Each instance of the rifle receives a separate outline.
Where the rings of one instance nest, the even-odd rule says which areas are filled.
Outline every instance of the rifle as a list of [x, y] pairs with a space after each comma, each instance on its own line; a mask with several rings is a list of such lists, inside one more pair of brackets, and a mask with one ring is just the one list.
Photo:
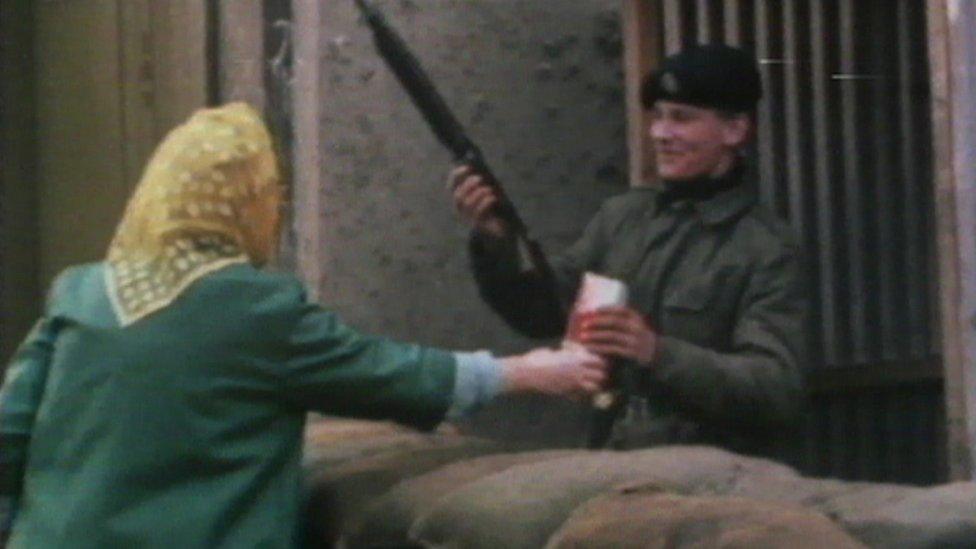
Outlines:
[[380, 54], [423, 116], [439, 141], [450, 151], [456, 163], [468, 165], [492, 187], [497, 198], [495, 212], [508, 226], [515, 238], [523, 272], [532, 272], [546, 280], [552, 280], [552, 271], [539, 245], [528, 236], [528, 229], [485, 160], [478, 146], [471, 140], [409, 48], [379, 10], [370, 0], [355, 0], [356, 4], [372, 31], [375, 44]]
[[636, 370], [633, 364], [628, 361], [616, 360], [612, 366], [611, 376], [607, 384], [609, 389], [597, 394], [592, 401], [584, 443], [587, 449], [602, 449], [608, 446], [614, 434], [614, 426], [620, 421], [626, 422], [629, 416], [626, 409], [632, 405], [632, 397], [638, 394], [636, 376]]

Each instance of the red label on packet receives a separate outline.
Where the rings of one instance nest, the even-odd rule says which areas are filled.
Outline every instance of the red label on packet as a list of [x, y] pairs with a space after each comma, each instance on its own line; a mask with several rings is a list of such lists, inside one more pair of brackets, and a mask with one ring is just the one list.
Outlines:
[[606, 307], [623, 306], [627, 304], [628, 296], [628, 288], [622, 281], [588, 272], [583, 275], [580, 288], [570, 314], [564, 342], [575, 344], [579, 339], [582, 322], [589, 314]]
[[[584, 321], [590, 315], [599, 309], [626, 305], [628, 300], [628, 288], [622, 281], [588, 272], [583, 275], [582, 282], [568, 320], [567, 332], [563, 342], [563, 347], [582, 347], [579, 341]], [[593, 396], [592, 405], [598, 409], [608, 409], [614, 404], [615, 396], [611, 391], [603, 391]]]

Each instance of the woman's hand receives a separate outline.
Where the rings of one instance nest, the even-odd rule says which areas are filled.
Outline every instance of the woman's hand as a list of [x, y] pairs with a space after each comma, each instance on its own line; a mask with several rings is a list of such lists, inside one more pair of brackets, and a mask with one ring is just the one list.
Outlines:
[[569, 347], [556, 350], [540, 348], [523, 355], [508, 357], [502, 360], [505, 380], [505, 391], [510, 392], [528, 391], [558, 396], [581, 397], [595, 393], [600, 390], [606, 381], [609, 364], [606, 360], [580, 347]]

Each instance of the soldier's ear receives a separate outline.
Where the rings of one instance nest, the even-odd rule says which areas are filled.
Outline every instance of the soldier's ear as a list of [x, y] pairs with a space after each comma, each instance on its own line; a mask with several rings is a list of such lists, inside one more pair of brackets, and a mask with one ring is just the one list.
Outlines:
[[731, 148], [738, 149], [745, 145], [751, 137], [753, 131], [754, 125], [752, 118], [746, 113], [736, 113], [723, 116], [723, 129], [722, 133], [723, 139], [723, 143]]

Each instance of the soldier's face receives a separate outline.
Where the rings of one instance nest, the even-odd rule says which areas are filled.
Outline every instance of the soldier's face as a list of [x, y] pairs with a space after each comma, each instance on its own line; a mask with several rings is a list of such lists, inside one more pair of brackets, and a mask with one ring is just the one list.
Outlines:
[[748, 139], [751, 123], [747, 115], [725, 115], [715, 110], [667, 101], [657, 101], [650, 113], [648, 132], [654, 147], [657, 173], [661, 179], [677, 181], [706, 177], [721, 176], [732, 167], [739, 149]]

